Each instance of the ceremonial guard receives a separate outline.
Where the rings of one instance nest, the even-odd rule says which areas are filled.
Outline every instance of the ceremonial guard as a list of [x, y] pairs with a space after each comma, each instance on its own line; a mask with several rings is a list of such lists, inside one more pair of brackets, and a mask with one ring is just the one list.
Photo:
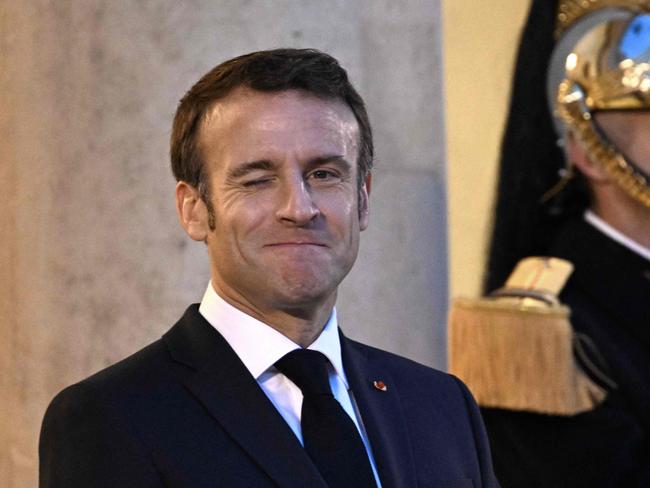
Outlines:
[[503, 487], [650, 487], [650, 1], [633, 0], [533, 1], [518, 56], [509, 117], [503, 142], [495, 220], [486, 276], [486, 299], [454, 301], [450, 326], [450, 369], [467, 383], [481, 405], [492, 448], [496, 473]]

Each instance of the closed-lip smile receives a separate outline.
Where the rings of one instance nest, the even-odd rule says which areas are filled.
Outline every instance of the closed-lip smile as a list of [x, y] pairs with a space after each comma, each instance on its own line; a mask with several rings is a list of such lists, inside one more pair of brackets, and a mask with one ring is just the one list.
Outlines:
[[310, 246], [327, 247], [326, 245], [318, 242], [308, 241], [285, 241], [287, 242], [282, 242], [267, 244], [266, 247], [289, 247]]

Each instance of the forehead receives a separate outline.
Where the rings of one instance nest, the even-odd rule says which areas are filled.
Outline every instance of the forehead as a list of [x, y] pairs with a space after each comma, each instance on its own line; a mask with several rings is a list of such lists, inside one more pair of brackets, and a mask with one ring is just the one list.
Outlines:
[[343, 101], [320, 98], [310, 93], [299, 90], [289, 90], [277, 92], [262, 92], [244, 88], [238, 88], [222, 100], [217, 101], [208, 111], [203, 121], [200, 133], [200, 143], [205, 153], [212, 155], [218, 154], [222, 156], [236, 152], [238, 157], [252, 157], [257, 153], [265, 151], [293, 152], [326, 151], [344, 152], [346, 156], [356, 155], [358, 143], [359, 126], [350, 108]]

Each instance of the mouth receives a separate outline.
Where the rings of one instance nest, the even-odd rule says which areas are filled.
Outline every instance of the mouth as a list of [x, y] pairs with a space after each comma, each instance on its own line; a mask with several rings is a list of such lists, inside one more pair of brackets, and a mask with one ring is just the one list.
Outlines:
[[289, 241], [285, 242], [281, 242], [269, 244], [264, 247], [283, 248], [289, 248], [294, 247], [298, 248], [303, 247], [327, 247], [326, 245], [318, 242], [306, 241]]

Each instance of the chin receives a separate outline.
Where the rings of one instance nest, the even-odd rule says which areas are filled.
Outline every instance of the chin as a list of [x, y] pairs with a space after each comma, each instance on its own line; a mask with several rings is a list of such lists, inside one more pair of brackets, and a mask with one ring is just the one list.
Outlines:
[[296, 284], [292, 284], [280, 291], [279, 295], [281, 295], [284, 300], [288, 302], [301, 303], [319, 302], [327, 299], [334, 291], [328, 287], [315, 286], [307, 284], [302, 285]]
[[284, 281], [283, 285], [277, 287], [274, 294], [278, 303], [282, 303], [285, 309], [295, 308], [298, 309], [309, 309], [319, 305], [327, 301], [336, 292], [336, 286], [319, 282], [299, 280], [293, 281]]

